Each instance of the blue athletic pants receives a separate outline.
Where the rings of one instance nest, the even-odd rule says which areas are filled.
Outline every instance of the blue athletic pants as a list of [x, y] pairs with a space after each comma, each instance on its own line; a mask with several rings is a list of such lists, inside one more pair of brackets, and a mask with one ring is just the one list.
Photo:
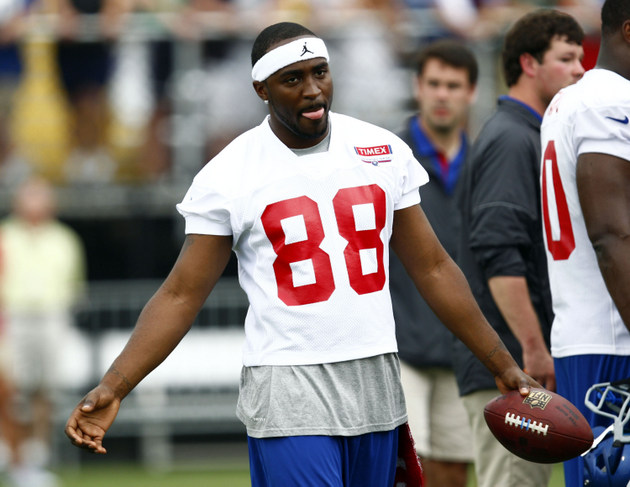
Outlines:
[[386, 432], [380, 432], [348, 437], [334, 436], [297, 436], [259, 439], [248, 437], [248, 442], [252, 487], [391, 487], [394, 482], [398, 450], [398, 429]]

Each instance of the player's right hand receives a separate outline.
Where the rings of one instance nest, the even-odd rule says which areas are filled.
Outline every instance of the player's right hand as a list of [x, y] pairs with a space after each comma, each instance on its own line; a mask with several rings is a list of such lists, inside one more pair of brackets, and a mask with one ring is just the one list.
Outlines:
[[74, 445], [95, 453], [103, 454], [107, 452], [102, 443], [104, 435], [114, 421], [120, 407], [120, 401], [111, 389], [103, 385], [99, 385], [85, 396], [73, 410], [65, 426], [65, 433]]

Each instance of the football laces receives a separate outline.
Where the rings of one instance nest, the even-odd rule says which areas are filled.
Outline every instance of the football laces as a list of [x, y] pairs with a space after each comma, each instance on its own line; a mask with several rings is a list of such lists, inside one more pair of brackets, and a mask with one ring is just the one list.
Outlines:
[[519, 428], [528, 431], [534, 432], [546, 436], [548, 431], [549, 425], [544, 423], [535, 421], [530, 418], [522, 417], [513, 413], [507, 412], [505, 418], [505, 423], [510, 426]]

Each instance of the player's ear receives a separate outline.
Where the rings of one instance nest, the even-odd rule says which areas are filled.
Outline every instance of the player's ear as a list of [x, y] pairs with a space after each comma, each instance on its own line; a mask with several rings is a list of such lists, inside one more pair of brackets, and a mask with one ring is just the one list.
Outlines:
[[267, 87], [266, 86], [264, 82], [257, 81], [253, 81], [253, 86], [255, 91], [258, 96], [263, 102], [268, 103]]
[[531, 77], [535, 77], [537, 68], [540, 63], [538, 62], [536, 58], [529, 53], [524, 53], [520, 55], [519, 61], [521, 66], [522, 71], [526, 76]]

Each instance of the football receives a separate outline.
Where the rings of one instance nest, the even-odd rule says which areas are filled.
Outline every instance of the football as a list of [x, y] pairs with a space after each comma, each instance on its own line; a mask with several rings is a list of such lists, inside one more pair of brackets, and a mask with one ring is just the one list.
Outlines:
[[512, 391], [490, 401], [484, 408], [484, 416], [488, 427], [501, 444], [512, 453], [524, 459], [539, 463], [554, 463], [566, 461], [579, 455], [591, 447], [593, 440], [592, 430], [584, 417], [575, 406], [562, 396], [544, 389], [532, 388], [529, 395], [524, 397], [517, 391]]

